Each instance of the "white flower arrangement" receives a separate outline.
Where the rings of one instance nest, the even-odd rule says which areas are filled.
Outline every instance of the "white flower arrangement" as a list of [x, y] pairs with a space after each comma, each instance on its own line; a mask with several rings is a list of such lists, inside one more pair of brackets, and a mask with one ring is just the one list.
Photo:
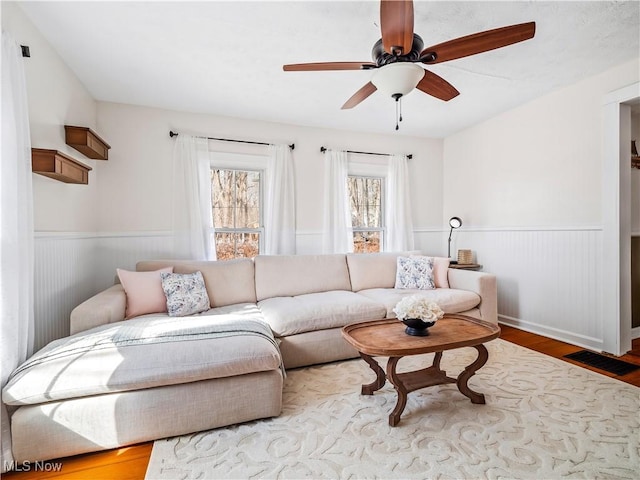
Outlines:
[[421, 295], [414, 295], [405, 297], [397, 303], [393, 310], [399, 320], [414, 318], [418, 318], [426, 322], [435, 322], [443, 317], [444, 313], [438, 304]]

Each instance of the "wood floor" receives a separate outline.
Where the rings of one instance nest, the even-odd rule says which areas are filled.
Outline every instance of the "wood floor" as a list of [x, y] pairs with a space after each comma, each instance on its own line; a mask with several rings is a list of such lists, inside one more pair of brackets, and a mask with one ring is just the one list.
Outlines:
[[[563, 360], [573, 364], [602, 374], [622, 381], [640, 387], [640, 369], [623, 376], [618, 376], [583, 364], [563, 357], [565, 355], [583, 350], [583, 348], [517, 329], [503, 325], [501, 325], [501, 334], [500, 338], [525, 347]], [[640, 365], [640, 339], [634, 339], [632, 345], [632, 350], [628, 353], [620, 357], [613, 357], [621, 360], [638, 365]]]
[[[50, 469], [61, 463], [62, 469], [58, 472], [35, 471], [36, 464], [29, 465], [31, 471], [26, 471], [26, 465], [21, 472], [16, 471], [2, 475], [4, 480], [88, 480], [143, 480], [145, 475], [153, 443], [146, 443], [124, 448], [102, 452], [82, 455], [46, 462], [42, 466]], [[502, 325], [502, 339], [566, 361], [575, 365], [592, 370], [636, 386], [640, 386], [640, 370], [621, 376], [616, 376], [562, 357], [567, 354], [582, 350], [582, 348], [506, 326]], [[619, 359], [640, 365], [640, 339], [635, 339], [633, 343], [633, 350]]]

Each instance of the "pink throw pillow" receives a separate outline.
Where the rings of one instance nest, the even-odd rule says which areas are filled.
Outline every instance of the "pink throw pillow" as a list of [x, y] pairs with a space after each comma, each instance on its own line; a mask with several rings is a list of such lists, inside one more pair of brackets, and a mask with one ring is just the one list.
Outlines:
[[434, 267], [433, 271], [434, 275], [434, 281], [437, 288], [449, 288], [448, 275], [448, 270], [450, 262], [450, 259], [445, 257], [434, 257]]
[[173, 273], [173, 267], [167, 267], [156, 271], [142, 272], [136, 272], [119, 269], [117, 269], [117, 274], [125, 291], [126, 297], [126, 306], [125, 319], [128, 319], [145, 314], [167, 312], [166, 296], [162, 287], [161, 273]]

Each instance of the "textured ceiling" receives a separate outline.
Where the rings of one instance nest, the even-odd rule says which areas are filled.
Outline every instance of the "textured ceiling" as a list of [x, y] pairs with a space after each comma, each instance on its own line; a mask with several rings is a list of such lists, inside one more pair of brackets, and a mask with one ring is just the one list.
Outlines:
[[[351, 111], [340, 111], [341, 105], [372, 76], [370, 71], [282, 72], [282, 64], [324, 61], [370, 61], [371, 46], [380, 38], [378, 1], [349, 2], [53, 2], [20, 2], [25, 12], [97, 100], [304, 125], [373, 132], [394, 133], [394, 101], [377, 92]], [[415, 1], [415, 30], [428, 46], [482, 30], [531, 21], [538, 23], [534, 39], [491, 52], [428, 67], [454, 85], [462, 93], [448, 103], [415, 91], [404, 98], [400, 134], [427, 137], [443, 137], [544, 94], [640, 56], [640, 2], [440, 2]]]

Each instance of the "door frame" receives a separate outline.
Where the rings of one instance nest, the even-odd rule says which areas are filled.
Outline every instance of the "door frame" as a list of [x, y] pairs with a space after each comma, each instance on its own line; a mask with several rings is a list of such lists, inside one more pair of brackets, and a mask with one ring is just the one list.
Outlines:
[[631, 275], [630, 260], [631, 256], [630, 239], [631, 232], [630, 209], [630, 108], [625, 104], [640, 98], [640, 81], [605, 95], [603, 105], [604, 139], [603, 146], [602, 201], [603, 234], [601, 259], [602, 263], [602, 306], [601, 310], [602, 326], [602, 350], [615, 355], [622, 355], [631, 349]]

